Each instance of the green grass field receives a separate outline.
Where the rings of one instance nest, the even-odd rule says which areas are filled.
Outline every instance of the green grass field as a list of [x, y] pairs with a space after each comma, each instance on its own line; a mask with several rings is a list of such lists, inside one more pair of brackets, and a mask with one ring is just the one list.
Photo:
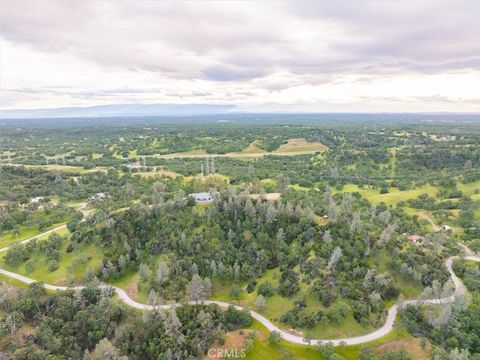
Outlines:
[[293, 153], [306, 153], [323, 152], [328, 150], [328, 147], [323, 144], [319, 142], [310, 142], [303, 138], [295, 138], [293, 139], [289, 139], [287, 143], [280, 146], [274, 153], [278, 154]]
[[0, 238], [0, 248], [6, 247], [26, 239], [36, 236], [45, 232], [52, 229], [65, 224], [65, 222], [58, 222], [60, 223], [53, 224], [39, 231], [37, 226], [20, 226], [19, 229], [20, 231], [18, 236], [11, 231], [5, 231]]
[[[245, 359], [252, 360], [277, 359], [281, 359], [281, 348], [283, 348], [292, 355], [291, 359], [306, 360], [315, 360], [322, 359], [320, 352], [315, 346], [300, 345], [292, 344], [282, 340], [278, 346], [268, 342], [268, 331], [258, 322], [254, 320], [250, 328], [256, 331], [257, 335], [255, 340], [253, 349], [249, 351]], [[421, 348], [420, 341], [401, 329], [395, 328], [391, 333], [380, 339], [366, 344], [373, 347], [376, 353], [382, 353], [387, 350], [405, 350], [414, 360], [425, 360], [429, 359], [429, 351]], [[358, 355], [360, 350], [363, 345], [356, 345], [352, 346], [337, 347], [335, 351], [347, 360], [353, 360], [358, 359]]]
[[[31, 278], [35, 280], [54, 285], [68, 285], [68, 281], [73, 281], [77, 284], [83, 283], [86, 269], [89, 265], [94, 269], [100, 265], [103, 256], [93, 244], [85, 246], [80, 246], [69, 253], [65, 252], [69, 241], [64, 241], [60, 250], [60, 259], [58, 269], [52, 272], [48, 271], [47, 261], [45, 255], [38, 253], [32, 254], [31, 258], [35, 263], [35, 270], [29, 273], [25, 268], [25, 262], [17, 266], [13, 267], [6, 264], [3, 259], [6, 253], [3, 253], [0, 262], [0, 266], [7, 270], [12, 271]], [[69, 235], [68, 229], [60, 229], [57, 233], [62, 236]], [[40, 241], [48, 237], [49, 235], [39, 238]]]
[[108, 170], [104, 167], [98, 167], [91, 169], [84, 169], [83, 167], [79, 166], [59, 165], [55, 164], [49, 165], [31, 165], [25, 164], [27, 165], [21, 164], [3, 164], [1, 165], [18, 166], [23, 166], [26, 168], [37, 169], [41, 169], [49, 171], [63, 172], [68, 173], [77, 173], [82, 174], [95, 172], [100, 171], [105, 171]]
[[261, 141], [260, 140], [256, 140], [249, 144], [249, 146], [242, 150], [241, 153], [247, 154], [258, 153], [265, 153], [266, 151], [258, 147], [261, 143]]
[[401, 201], [405, 201], [410, 199], [414, 199], [423, 194], [427, 194], [434, 197], [438, 190], [438, 187], [430, 185], [426, 185], [413, 189], [401, 191], [399, 189], [390, 187], [389, 189], [389, 193], [384, 194], [380, 194], [380, 189], [376, 188], [361, 188], [354, 184], [346, 184], [340, 191], [336, 190], [335, 192], [358, 192], [365, 198], [371, 202], [372, 204], [377, 205], [383, 202], [387, 205], [395, 205]]
[[148, 296], [147, 288], [144, 286], [139, 286], [139, 277], [138, 272], [133, 272], [135, 273], [130, 273], [123, 276], [118, 279], [110, 280], [107, 282], [110, 284], [121, 288], [125, 290], [130, 297], [139, 302], [146, 303]]
[[480, 180], [475, 182], [467, 183], [457, 182], [457, 188], [463, 193], [467, 195], [476, 196], [474, 197], [479, 198], [480, 186]]

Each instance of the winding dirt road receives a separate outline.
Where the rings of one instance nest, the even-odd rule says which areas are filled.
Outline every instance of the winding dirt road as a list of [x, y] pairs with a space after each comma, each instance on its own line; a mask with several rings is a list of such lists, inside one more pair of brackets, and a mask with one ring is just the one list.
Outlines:
[[[401, 305], [432, 304], [438, 305], [443, 304], [453, 303], [458, 296], [464, 295], [466, 290], [461, 280], [457, 277], [452, 268], [453, 261], [461, 257], [458, 256], [452, 256], [447, 259], [445, 264], [455, 288], [454, 294], [446, 298], [442, 298], [423, 300], [408, 300], [400, 304], [398, 302], [389, 308], [386, 321], [382, 327], [366, 335], [347, 338], [333, 339], [312, 339], [310, 344], [316, 345], [329, 342], [336, 346], [341, 345], [353, 345], [367, 343], [381, 338], [393, 330], [394, 321]], [[112, 288], [120, 300], [127, 305], [133, 308], [141, 310], [168, 309], [182, 304], [177, 304], [153, 306], [137, 302], [129, 297], [125, 290], [114, 286], [106, 285], [101, 285], [100, 288]], [[252, 317], [261, 323], [270, 331], [276, 331], [280, 333], [283, 339], [291, 343], [298, 344], [306, 344], [304, 337], [289, 333], [279, 328], [265, 317], [255, 311], [249, 310]], [[36, 281], [28, 277], [2, 269], [0, 269], [1, 274], [28, 284], [34, 283]], [[45, 289], [55, 291], [80, 290], [84, 286], [70, 287], [60, 286], [45, 284]], [[199, 304], [215, 304], [225, 309], [232, 304], [219, 301], [204, 300], [197, 302], [188, 302], [192, 305]], [[465, 259], [480, 262], [480, 256], [473, 253], [469, 248], [460, 243], [466, 254]], [[243, 310], [244, 308], [237, 305], [232, 305], [238, 310]], [[51, 232], [56, 229], [53, 229], [35, 237], [42, 236]], [[0, 252], [7, 251], [9, 247], [0, 249]]]

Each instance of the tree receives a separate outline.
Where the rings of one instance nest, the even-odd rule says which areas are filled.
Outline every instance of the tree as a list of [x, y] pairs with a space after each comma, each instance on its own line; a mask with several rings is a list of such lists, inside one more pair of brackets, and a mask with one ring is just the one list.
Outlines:
[[280, 279], [278, 288], [279, 292], [282, 296], [290, 297], [297, 293], [300, 289], [299, 284], [298, 274], [294, 270], [290, 269], [286, 269], [282, 274]]
[[120, 356], [119, 354], [119, 350], [113, 345], [110, 342], [107, 338], [103, 338], [105, 339], [100, 340], [95, 349], [96, 358], [100, 360], [126, 360], [129, 359], [125, 356]]
[[350, 224], [350, 231], [352, 234], [352, 235], [358, 232], [360, 229], [361, 222], [360, 215], [357, 211], [353, 216], [352, 220]]
[[379, 222], [380, 221], [386, 225], [390, 222], [391, 216], [390, 212], [387, 210], [386, 210], [382, 212], [378, 215]]
[[131, 183], [127, 183], [125, 187], [125, 205], [127, 201], [127, 200], [131, 199], [134, 193], [133, 185]]
[[146, 282], [147, 281], [150, 274], [150, 270], [147, 264], [141, 263], [139, 267], [139, 273], [140, 279], [142, 282]]
[[461, 349], [455, 348], [449, 352], [449, 360], [469, 360], [470, 358], [470, 354], [468, 350], [464, 349]]
[[351, 212], [352, 208], [352, 204], [353, 200], [352, 195], [349, 193], [345, 193], [343, 197], [343, 201], [342, 203], [344, 215], [349, 216]]
[[210, 268], [212, 277], [215, 277], [217, 274], [217, 266], [214, 260], [212, 259], [210, 263]]
[[210, 173], [210, 168], [208, 158], [205, 158], [205, 175], [209, 175]]
[[183, 341], [183, 334], [181, 333], [181, 329], [182, 325], [178, 317], [175, 309], [171, 307], [171, 309], [167, 311], [167, 315], [164, 320], [165, 334], [169, 337], [180, 343], [184, 342]]
[[322, 238], [322, 241], [327, 244], [332, 242], [333, 239], [332, 238], [330, 230], [326, 230]]
[[257, 294], [262, 296], [265, 297], [269, 297], [274, 295], [274, 289], [272, 285], [269, 281], [266, 281], [258, 286], [257, 290]]
[[191, 281], [188, 284], [186, 290], [188, 300], [197, 302], [205, 297], [205, 287], [204, 282], [202, 279], [198, 274], [194, 274]]
[[338, 219], [338, 210], [337, 206], [333, 198], [329, 201], [328, 206], [328, 215], [329, 219], [333, 222], [336, 222]]
[[258, 311], [262, 312], [264, 311], [266, 307], [266, 303], [265, 298], [261, 295], [260, 295], [256, 298], [256, 302], [255, 305]]
[[279, 344], [282, 338], [281, 332], [274, 330], [270, 332], [268, 340], [269, 340], [270, 344], [277, 345]]
[[277, 211], [275, 207], [271, 202], [268, 206], [266, 216], [266, 221], [268, 224], [272, 224], [276, 219], [277, 213]]
[[281, 173], [276, 177], [277, 185], [277, 187], [279, 191], [280, 192], [284, 192], [290, 184], [290, 178], [287, 176]]
[[396, 227], [394, 224], [388, 224], [384, 230], [382, 232], [380, 236], [379, 243], [380, 246], [384, 246], [389, 240], [390, 242], [391, 237], [395, 231]]
[[151, 289], [148, 296], [147, 300], [147, 304], [153, 307], [153, 310], [156, 312], [158, 310], [158, 306], [160, 302], [160, 298], [156, 291], [152, 289]]
[[158, 206], [163, 203], [163, 198], [165, 190], [165, 186], [162, 182], [156, 181], [153, 185], [153, 190], [154, 198], [153, 196], [154, 205]]
[[328, 266], [327, 265], [328, 270], [333, 270], [334, 266], [335, 267], [342, 255], [342, 251], [340, 247], [337, 246], [333, 251], [329, 261]]
[[212, 291], [212, 283], [210, 279], [211, 278], [206, 277], [203, 279], [204, 287], [204, 297], [207, 298], [211, 295]]
[[157, 282], [161, 285], [165, 283], [168, 279], [170, 271], [170, 270], [166, 262], [162, 261], [158, 264], [156, 275]]
[[234, 284], [231, 288], [229, 292], [229, 297], [233, 299], [238, 299], [240, 297], [241, 293], [241, 288], [236, 284]]
[[212, 156], [211, 161], [210, 170], [211, 174], [215, 174], [216, 170], [215, 172], [215, 166], [214, 159]]

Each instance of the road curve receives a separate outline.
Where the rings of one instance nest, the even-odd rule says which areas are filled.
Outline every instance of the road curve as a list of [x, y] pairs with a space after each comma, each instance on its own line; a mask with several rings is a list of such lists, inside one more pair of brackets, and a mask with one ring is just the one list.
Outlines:
[[[11, 245], [21, 244], [24, 244], [29, 242], [40, 237], [44, 236], [57, 231], [66, 227], [66, 224], [62, 224], [64, 225], [61, 225], [52, 229], [40, 234], [26, 239], [15, 243]], [[1, 248], [0, 249], [0, 253], [8, 250], [10, 246], [7, 247]]]
[[[55, 232], [61, 229], [66, 228], [67, 224], [63, 224], [63, 225], [58, 226], [40, 234], [34, 236], [15, 243], [9, 246], [2, 248], [0, 248], [0, 253], [7, 251], [11, 246], [18, 244], [24, 244], [44, 236]], [[83, 221], [87, 218], [88, 212], [86, 209], [87, 203], [81, 203], [79, 208], [77, 210], [81, 211], [84, 216], [85, 217], [81, 220]]]
[[[465, 288], [461, 280], [457, 277], [452, 268], [454, 260], [460, 258], [459, 256], [453, 256], [446, 259], [445, 265], [449, 273], [455, 288], [454, 294], [445, 298], [422, 300], [408, 300], [400, 304], [398, 302], [389, 308], [386, 321], [382, 327], [366, 335], [347, 338], [333, 339], [311, 339], [310, 344], [316, 345], [324, 343], [331, 343], [336, 346], [341, 345], [355, 345], [370, 342], [381, 338], [392, 331], [395, 319], [400, 305], [431, 304], [437, 305], [442, 304], [453, 303], [457, 297], [465, 294]], [[117, 287], [103, 284], [99, 287], [104, 288], [111, 288], [117, 295], [120, 301], [133, 308], [141, 310], [167, 309], [182, 305], [177, 303], [167, 305], [153, 306], [137, 302], [129, 297], [125, 290]], [[258, 321], [270, 331], [276, 331], [280, 333], [283, 339], [291, 343], [298, 344], [306, 344], [305, 338], [302, 336], [291, 334], [279, 328], [265, 317], [255, 311], [249, 310], [252, 317]], [[34, 283], [36, 281], [28, 277], [9, 271], [0, 268], [0, 274], [1, 274], [28, 284]], [[225, 302], [209, 300], [205, 300], [197, 302], [191, 301], [190, 305], [202, 304], [206, 305], [215, 304], [222, 308], [226, 308], [232, 304], [238, 310], [244, 310], [243, 307]], [[69, 287], [44, 284], [45, 289], [55, 291], [78, 290], [84, 288], [83, 286]], [[468, 255], [463, 258], [470, 260], [480, 262], [480, 256], [476, 255], [469, 249], [465, 245], [461, 245]], [[36, 237], [41, 236], [54, 230], [51, 230]], [[9, 248], [2, 248], [0, 251], [5, 251]]]

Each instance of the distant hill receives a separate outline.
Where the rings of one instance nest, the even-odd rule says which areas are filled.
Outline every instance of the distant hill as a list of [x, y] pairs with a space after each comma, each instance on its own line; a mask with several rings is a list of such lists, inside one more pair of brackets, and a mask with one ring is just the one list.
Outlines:
[[227, 114], [237, 111], [237, 107], [233, 105], [184, 104], [114, 104], [110, 105], [104, 105], [84, 107], [70, 107], [24, 110], [0, 110], [0, 118], [4, 119], [13, 118], [11, 119], [30, 118], [86, 118], [109, 117], [129, 117], [134, 116], [138, 117], [147, 116], [187, 116], [196, 115]]

